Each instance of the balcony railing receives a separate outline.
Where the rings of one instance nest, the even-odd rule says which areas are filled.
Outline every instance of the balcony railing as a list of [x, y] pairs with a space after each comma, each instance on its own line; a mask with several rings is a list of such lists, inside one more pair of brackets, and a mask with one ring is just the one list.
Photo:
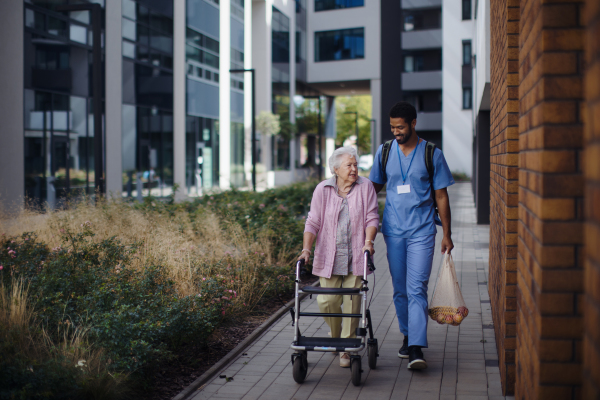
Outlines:
[[402, 49], [407, 50], [416, 49], [442, 48], [442, 29], [433, 29], [431, 30], [427, 30], [404, 32], [402, 34]]
[[402, 90], [435, 90], [442, 89], [442, 71], [440, 70], [438, 71], [407, 72], [402, 73]]

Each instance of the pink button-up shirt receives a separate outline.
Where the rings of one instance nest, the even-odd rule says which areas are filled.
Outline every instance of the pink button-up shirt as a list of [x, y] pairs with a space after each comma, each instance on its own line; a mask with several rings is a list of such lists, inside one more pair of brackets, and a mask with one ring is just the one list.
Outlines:
[[[335, 187], [331, 186], [332, 180], [325, 180], [318, 185], [314, 191], [308, 216], [305, 227], [305, 232], [310, 232], [317, 236], [313, 264], [313, 274], [322, 277], [331, 278], [336, 250], [336, 238], [339, 213], [342, 198], [336, 195]], [[379, 221], [377, 195], [371, 182], [366, 178], [358, 177], [357, 183], [347, 197], [351, 221], [352, 235], [352, 271], [354, 275], [363, 276], [363, 260], [362, 249], [365, 243], [365, 228], [372, 226], [378, 229]]]

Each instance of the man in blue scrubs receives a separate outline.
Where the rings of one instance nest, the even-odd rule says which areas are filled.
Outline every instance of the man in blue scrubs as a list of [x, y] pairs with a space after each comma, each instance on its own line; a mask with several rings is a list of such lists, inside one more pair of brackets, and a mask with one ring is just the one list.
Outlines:
[[387, 255], [394, 288], [394, 302], [401, 332], [405, 335], [403, 345], [397, 356], [409, 359], [408, 369], [423, 369], [427, 367], [421, 348], [428, 348], [427, 335], [428, 311], [427, 292], [434, 252], [436, 229], [433, 196], [436, 200], [443, 231], [441, 246], [442, 253], [449, 252], [454, 248], [451, 238], [451, 215], [447, 187], [455, 183], [441, 150], [436, 148], [433, 157], [434, 172], [432, 193], [425, 161], [426, 141], [419, 138], [415, 130], [416, 122], [416, 109], [408, 102], [398, 102], [390, 111], [390, 126], [395, 139], [391, 146], [385, 171], [382, 170], [381, 154], [383, 145], [378, 148], [370, 175], [370, 179], [378, 193], [387, 183], [387, 192], [382, 227], [382, 231], [387, 248]]

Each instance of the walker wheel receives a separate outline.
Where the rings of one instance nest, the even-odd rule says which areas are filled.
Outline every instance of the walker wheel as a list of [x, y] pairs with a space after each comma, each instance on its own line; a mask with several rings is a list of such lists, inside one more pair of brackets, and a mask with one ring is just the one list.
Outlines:
[[307, 374], [307, 358], [306, 354], [298, 354], [294, 357], [293, 366], [293, 377], [295, 381], [300, 384], [304, 382]]
[[308, 367], [307, 352], [308, 351], [303, 351], [301, 352], [301, 356], [304, 366], [304, 367], [307, 371]]
[[361, 382], [361, 375], [362, 371], [361, 366], [361, 358], [359, 357], [352, 357], [351, 362], [351, 372], [352, 382], [354, 386], [360, 386]]
[[368, 358], [368, 362], [369, 368], [373, 370], [376, 369], [378, 353], [378, 349], [377, 342], [373, 342], [375, 343], [369, 343], [367, 347]]

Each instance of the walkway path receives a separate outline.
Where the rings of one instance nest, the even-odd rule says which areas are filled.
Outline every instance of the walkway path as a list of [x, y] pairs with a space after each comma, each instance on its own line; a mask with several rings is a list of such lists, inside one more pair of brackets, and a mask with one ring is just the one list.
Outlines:
[[[469, 315], [459, 327], [438, 324], [430, 320], [428, 332], [429, 348], [423, 351], [429, 367], [423, 371], [413, 372], [407, 369], [407, 360], [398, 359], [397, 353], [402, 344], [402, 335], [399, 330], [392, 299], [392, 289], [383, 238], [378, 234], [374, 260], [377, 268], [375, 291], [371, 309], [376, 336], [381, 347], [376, 370], [370, 370], [365, 356], [363, 360], [362, 386], [356, 387], [351, 383], [350, 369], [340, 369], [338, 358], [329, 353], [308, 352], [309, 374], [302, 386], [293, 381], [290, 360], [292, 351], [289, 347], [294, 335], [288, 313], [276, 323], [240, 357], [221, 372], [232, 380], [217, 377], [190, 398], [195, 400], [208, 399], [271, 399], [276, 400], [299, 399], [366, 399], [370, 400], [389, 399], [473, 399], [505, 399], [501, 392], [497, 353], [487, 288], [489, 231], [488, 226], [476, 226], [470, 183], [460, 183], [449, 188], [453, 221], [452, 226], [455, 248], [453, 255], [465, 300], [470, 311]], [[300, 320], [302, 332], [308, 336], [327, 336], [329, 329], [322, 318], [304, 318]], [[438, 233], [429, 294], [431, 299], [442, 257], [438, 249], [441, 236], [441, 228]], [[302, 302], [302, 310], [318, 311], [316, 296]]]

